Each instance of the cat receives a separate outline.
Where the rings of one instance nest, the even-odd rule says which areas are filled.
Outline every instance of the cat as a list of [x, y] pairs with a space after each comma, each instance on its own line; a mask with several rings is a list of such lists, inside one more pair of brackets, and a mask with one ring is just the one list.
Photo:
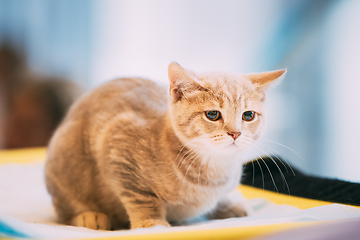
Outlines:
[[71, 108], [66, 117], [51, 139], [48, 149], [45, 171], [46, 184], [60, 222], [67, 224], [101, 230], [149, 227], [156, 225], [170, 226], [170, 223], [179, 223], [193, 217], [205, 215], [210, 219], [220, 219], [247, 216], [246, 206], [231, 201], [227, 195], [239, 185], [243, 163], [238, 154], [260, 137], [264, 124], [264, 103], [266, 90], [273, 81], [281, 77], [287, 70], [282, 70], [253, 74], [235, 74], [215, 72], [209, 73], [198, 73], [182, 68], [178, 63], [171, 63], [168, 68], [170, 86], [168, 95], [167, 91], [151, 81], [138, 78], [121, 78], [106, 83], [80, 98]]

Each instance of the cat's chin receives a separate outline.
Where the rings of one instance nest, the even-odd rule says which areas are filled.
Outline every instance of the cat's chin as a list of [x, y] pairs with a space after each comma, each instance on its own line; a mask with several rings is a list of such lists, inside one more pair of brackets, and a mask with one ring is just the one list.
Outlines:
[[223, 148], [223, 151], [228, 154], [234, 154], [239, 153], [246, 149], [249, 146], [243, 143], [242, 145], [240, 142], [234, 142], [230, 144], [229, 144]]
[[231, 155], [239, 153], [242, 149], [240, 149], [238, 145], [234, 143], [230, 143], [232, 144], [228, 144], [219, 148], [219, 147], [212, 148], [210, 151], [216, 151], [217, 154], [224, 155]]
[[238, 141], [231, 141], [233, 142], [229, 142], [220, 144], [207, 144], [206, 149], [207, 149], [205, 152], [217, 155], [232, 155], [240, 153], [248, 147], [248, 144], [245, 143], [241, 141], [237, 142]]
[[224, 151], [225, 153], [230, 155], [238, 153], [241, 151], [236, 144], [232, 144], [230, 145], [226, 147], [225, 147]]

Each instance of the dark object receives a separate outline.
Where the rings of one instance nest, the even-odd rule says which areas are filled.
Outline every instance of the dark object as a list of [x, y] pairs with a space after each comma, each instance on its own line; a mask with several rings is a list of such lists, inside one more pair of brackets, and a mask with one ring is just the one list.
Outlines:
[[32, 72], [27, 66], [26, 61], [26, 56], [20, 52], [10, 44], [0, 46], [0, 149], [7, 148], [20, 148], [46, 146], [53, 132], [62, 120], [73, 101], [79, 96], [81, 91], [78, 86], [70, 81], [65, 79], [47, 76], [41, 76]]
[[244, 165], [244, 173], [241, 182], [242, 184], [290, 195], [295, 196], [332, 202], [353, 205], [360, 206], [360, 184], [333, 179], [329, 179], [307, 175], [292, 167], [290, 168], [286, 161], [275, 156], [270, 157], [263, 157], [263, 159], [258, 159]]

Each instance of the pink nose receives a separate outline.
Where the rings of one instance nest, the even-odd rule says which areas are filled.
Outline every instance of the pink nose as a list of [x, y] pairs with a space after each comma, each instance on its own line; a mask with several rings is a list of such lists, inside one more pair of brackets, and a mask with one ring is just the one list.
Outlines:
[[227, 132], [228, 136], [229, 134], [235, 141], [241, 134], [241, 132]]

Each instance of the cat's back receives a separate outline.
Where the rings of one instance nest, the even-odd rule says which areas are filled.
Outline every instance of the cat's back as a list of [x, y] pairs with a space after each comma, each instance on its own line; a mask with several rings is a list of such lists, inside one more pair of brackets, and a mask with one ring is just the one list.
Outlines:
[[71, 146], [75, 149], [83, 149], [85, 154], [93, 151], [90, 149], [97, 149], [99, 139], [104, 138], [106, 129], [111, 129], [116, 124], [121, 126], [125, 129], [136, 128], [141, 131], [138, 127], [148, 127], [152, 124], [157, 122], [165, 114], [167, 107], [167, 97], [166, 90], [152, 81], [139, 78], [120, 78], [108, 82], [97, 87], [77, 100], [70, 109], [65, 119], [56, 131], [49, 144], [49, 156], [56, 154], [56, 151]]
[[68, 118], [73, 119], [79, 117], [89, 119], [93, 119], [99, 117], [101, 118], [106, 116], [110, 117], [126, 111], [130, 111], [141, 115], [145, 115], [148, 117], [152, 117], [160, 112], [166, 111], [166, 92], [164, 88], [149, 80], [138, 78], [120, 78], [108, 82], [99, 86], [81, 98], [69, 111]]

